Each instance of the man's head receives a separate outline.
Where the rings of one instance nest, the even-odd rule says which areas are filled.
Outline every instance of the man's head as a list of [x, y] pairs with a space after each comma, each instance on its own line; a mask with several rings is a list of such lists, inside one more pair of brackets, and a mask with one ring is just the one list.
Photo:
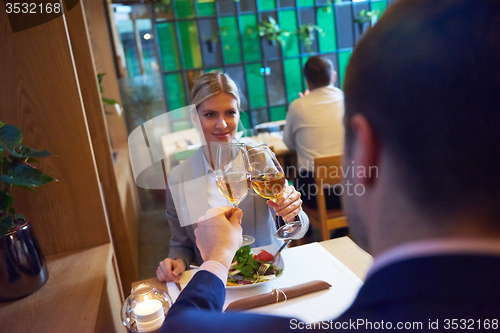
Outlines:
[[[368, 136], [372, 136], [374, 155], [364, 160], [373, 162], [390, 161], [392, 168], [384, 186], [392, 186], [393, 193], [403, 194], [414, 210], [433, 220], [450, 221], [459, 216], [475, 217], [469, 222], [500, 230], [500, 0], [445, 0], [436, 2], [431, 0], [403, 0], [393, 4], [355, 48], [349, 63], [344, 84], [345, 102], [346, 149], [345, 156], [346, 164], [368, 151], [358, 144], [364, 140], [360, 135], [364, 120], [369, 126]], [[360, 198], [346, 198], [347, 206]], [[379, 181], [375, 179], [365, 182], [368, 187]]]
[[327, 86], [333, 83], [336, 77], [333, 65], [330, 59], [324, 57], [318, 56], [311, 56], [307, 61], [303, 69], [303, 72], [308, 84], [310, 90], [322, 87]]

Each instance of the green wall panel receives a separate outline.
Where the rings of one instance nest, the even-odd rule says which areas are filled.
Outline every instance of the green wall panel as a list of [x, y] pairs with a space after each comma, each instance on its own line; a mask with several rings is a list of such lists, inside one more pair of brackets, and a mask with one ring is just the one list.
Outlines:
[[172, 119], [181, 119], [188, 116], [185, 109], [180, 110], [175, 110], [178, 109], [184, 107], [187, 105], [186, 95], [181, 74], [169, 74], [165, 76], [165, 84], [168, 101], [169, 110], [174, 110], [170, 112]]
[[280, 107], [274, 107], [270, 108], [271, 121], [275, 121], [284, 120], [286, 119], [286, 107], [282, 106]]
[[161, 23], [157, 25], [157, 31], [158, 35], [162, 66], [165, 71], [172, 71], [180, 69], [179, 53], [175, 33], [175, 26], [171, 23]]
[[342, 88], [345, 74], [345, 71], [351, 55], [352, 53], [352, 51], [346, 51], [344, 52], [340, 52], [339, 55], [339, 64], [340, 88]]
[[[301, 57], [301, 71], [304, 68], [305, 64], [307, 61], [309, 57], [310, 56], [304, 56], [306, 57]], [[300, 76], [302, 77], [303, 87], [304, 85], [304, 90], [307, 89], [307, 85], [306, 80], [304, 75]]]
[[214, 2], [205, 2], [201, 3], [197, 2], [197, 7], [198, 15], [199, 17], [215, 15], [216, 14], [215, 9]]
[[213, 67], [215, 68], [207, 68], [206, 73], [213, 71], [218, 71], [222, 72], [224, 71], [223, 68], [217, 67]]
[[249, 103], [251, 108], [262, 107], [266, 106], [266, 93], [265, 88], [264, 79], [260, 72], [261, 64], [250, 64], [245, 66], [247, 73], [247, 83], [249, 98]]
[[191, 0], [175, 0], [174, 3], [175, 9], [175, 13], [178, 18], [190, 18], [194, 17], [194, 12], [193, 1]]
[[243, 130], [245, 133], [250, 131], [252, 127], [249, 117], [249, 116], [247, 112], [240, 112], [240, 123], [238, 127], [239, 132], [240, 131]]
[[261, 59], [261, 49], [260, 38], [258, 32], [257, 25], [258, 23], [256, 15], [251, 14], [249, 15], [241, 15], [240, 20], [242, 28], [242, 37], [243, 41], [244, 57], [245, 61], [256, 61]]
[[300, 61], [297, 57], [293, 59], [288, 59], [284, 61], [284, 68], [286, 84], [287, 92], [287, 99], [289, 103], [298, 98], [298, 93], [302, 91], [302, 84], [301, 86], [302, 74]]
[[314, 0], [298, 0], [297, 2], [297, 6], [299, 7], [303, 7], [314, 6]]
[[323, 29], [324, 36], [318, 35], [320, 52], [334, 52], [337, 48], [337, 42], [335, 28], [335, 24], [334, 13], [333, 9], [330, 13], [324, 11], [323, 8], [317, 8], [317, 22], [319, 27]]
[[234, 17], [225, 17], [220, 19], [221, 38], [223, 47], [224, 59], [226, 64], [230, 64], [237, 63], [241, 62], [241, 56], [239, 42], [238, 31], [239, 31], [236, 18]]
[[197, 68], [202, 66], [202, 62], [201, 57], [200, 48], [196, 23], [193, 21], [182, 21], [178, 23], [178, 27], [180, 31], [181, 40], [181, 44], [183, 52], [183, 56], [184, 66], [186, 69]]
[[378, 1], [374, 2], [371, 2], [371, 9], [374, 10], [379, 10], [379, 18], [385, 10], [387, 6], [387, 2], [385, 1]]
[[[276, 8], [276, 1], [274, 0], [259, 0], [258, 3], [259, 6], [261, 11], [271, 10]], [[242, 0], [244, 1], [246, 0]]]
[[297, 31], [297, 19], [295, 10], [287, 10], [285, 11], [281, 11], [280, 14], [279, 22], [282, 28], [286, 30], [291, 33], [288, 37], [284, 37], [286, 44], [283, 50], [285, 57], [299, 55], [300, 51], [299, 47], [299, 43], [297, 34], [291, 32]]

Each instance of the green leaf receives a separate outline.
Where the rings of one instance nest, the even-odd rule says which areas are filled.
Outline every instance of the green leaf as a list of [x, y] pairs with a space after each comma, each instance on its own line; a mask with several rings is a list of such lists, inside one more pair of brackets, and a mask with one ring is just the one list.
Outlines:
[[0, 180], [8, 184], [19, 186], [31, 187], [36, 186], [41, 186], [51, 182], [55, 180], [55, 179], [36, 169], [32, 167], [22, 164], [13, 164], [9, 170], [9, 175], [0, 175]]
[[0, 123], [0, 128], [4, 126], [5, 125], [1, 120]]
[[54, 155], [47, 150], [39, 151], [35, 149], [24, 146], [21, 146], [19, 152], [20, 153], [13, 154], [14, 156], [24, 158], [43, 157], [47, 157], [52, 156]]
[[110, 105], [114, 105], [119, 103], [116, 100], [103, 97], [102, 96], [102, 101], [107, 104]]
[[22, 131], [17, 126], [11, 125], [5, 125], [0, 128], [0, 149], [4, 149], [8, 151], [8, 152], [12, 154], [16, 146], [20, 146], [23, 138]]
[[98, 73], [97, 77], [98, 75], [98, 82], [101, 83], [103, 78], [106, 73]]
[[14, 213], [14, 217], [17, 219], [26, 220], [26, 218], [21, 214], [17, 214], [19, 213], [15, 214]]
[[2, 237], [9, 231], [12, 226], [13, 220], [11, 216], [4, 216], [0, 218], [0, 237]]
[[5, 211], [12, 205], [13, 200], [12, 196], [7, 193], [3, 191], [1, 191], [0, 194], [0, 210]]

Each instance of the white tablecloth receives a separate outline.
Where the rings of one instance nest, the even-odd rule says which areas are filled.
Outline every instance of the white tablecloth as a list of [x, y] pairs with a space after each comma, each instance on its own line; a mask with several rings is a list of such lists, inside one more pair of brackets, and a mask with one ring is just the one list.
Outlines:
[[[253, 288], [237, 290], [233, 289], [226, 291], [226, 300], [224, 308], [231, 302], [235, 300], [272, 291], [273, 287], [278, 289], [292, 286], [313, 280], [324, 280], [332, 285], [331, 289], [317, 292], [288, 300], [284, 303], [270, 305], [248, 310], [248, 312], [277, 315], [298, 318], [307, 323], [333, 319], [340, 315], [353, 301], [359, 289], [362, 285], [362, 281], [344, 265], [318, 243], [313, 243], [287, 249], [282, 252], [285, 267], [282, 276], [277, 279], [261, 285], [257, 285]], [[184, 288], [197, 270], [191, 270], [184, 273], [181, 279], [180, 285]], [[169, 291], [174, 290], [174, 297], [177, 290], [174, 283], [167, 283]]]

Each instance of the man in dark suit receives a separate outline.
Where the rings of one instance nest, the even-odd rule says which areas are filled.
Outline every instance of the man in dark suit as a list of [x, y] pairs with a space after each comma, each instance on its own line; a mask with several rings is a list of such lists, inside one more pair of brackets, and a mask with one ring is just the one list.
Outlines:
[[[500, 322], [500, 1], [496, 0], [403, 0], [394, 3], [359, 43], [353, 53], [347, 71], [344, 89], [346, 108], [345, 120], [346, 136], [344, 169], [351, 168], [344, 180], [344, 186], [358, 189], [362, 195], [343, 195], [343, 205], [357, 242], [374, 256], [375, 260], [364, 285], [350, 308], [338, 318], [318, 327], [361, 331], [403, 329], [414, 331], [498, 330]], [[240, 211], [207, 211], [207, 221], [199, 224], [196, 234], [199, 248], [205, 261], [203, 270], [197, 273], [170, 310], [163, 327], [163, 332], [276, 332], [293, 331], [306, 325], [293, 319], [242, 313], [223, 314], [224, 280], [231, 259], [241, 240]]]

